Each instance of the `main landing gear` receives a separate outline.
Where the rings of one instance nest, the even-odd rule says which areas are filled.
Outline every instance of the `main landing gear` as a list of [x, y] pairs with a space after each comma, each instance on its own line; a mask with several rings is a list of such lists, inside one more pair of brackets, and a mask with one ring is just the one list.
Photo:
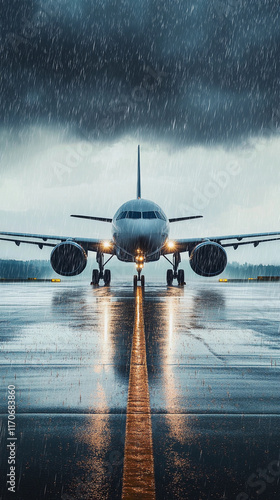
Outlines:
[[174, 253], [173, 256], [173, 263], [164, 255], [165, 259], [172, 264], [173, 268], [174, 269], [168, 269], [167, 272], [166, 279], [167, 281], [167, 285], [170, 286], [173, 284], [173, 279], [177, 279], [179, 287], [180, 286], [184, 286], [185, 284], [184, 270], [180, 269], [178, 271], [178, 267], [181, 261], [180, 253]]
[[104, 268], [105, 266], [113, 256], [113, 254], [104, 264], [104, 254], [101, 252], [97, 252], [96, 259], [97, 262], [99, 267], [99, 270], [95, 269], [92, 271], [92, 280], [91, 285], [99, 285], [100, 278], [101, 279], [103, 279], [104, 283], [105, 287], [106, 286], [110, 285], [111, 279], [111, 271], [107, 269], [105, 271]]

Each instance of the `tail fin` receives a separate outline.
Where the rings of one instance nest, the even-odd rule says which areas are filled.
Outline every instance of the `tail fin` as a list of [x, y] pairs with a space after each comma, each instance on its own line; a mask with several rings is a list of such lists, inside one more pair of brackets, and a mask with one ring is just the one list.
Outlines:
[[138, 164], [137, 181], [137, 199], [141, 199], [141, 182], [140, 165], [140, 145], [138, 145]]

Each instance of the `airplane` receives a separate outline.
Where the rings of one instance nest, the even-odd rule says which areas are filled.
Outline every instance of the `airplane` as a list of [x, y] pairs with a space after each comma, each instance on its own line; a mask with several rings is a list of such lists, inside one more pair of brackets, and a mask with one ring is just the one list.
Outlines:
[[[11, 241], [18, 246], [22, 243], [37, 245], [41, 249], [45, 246], [52, 247], [50, 262], [55, 272], [60, 275], [71, 277], [83, 272], [87, 264], [88, 252], [96, 252], [96, 261], [99, 268], [92, 271], [92, 285], [98, 285], [101, 279], [107, 287], [111, 281], [111, 271], [104, 268], [114, 255], [122, 262], [135, 262], [137, 274], [133, 278], [134, 288], [140, 283], [143, 288], [146, 280], [142, 273], [145, 263], [158, 261], [162, 255], [171, 264], [172, 268], [167, 270], [166, 279], [167, 285], [171, 286], [175, 278], [179, 286], [183, 286], [185, 282], [184, 270], [179, 268], [181, 261], [181, 253], [188, 252], [190, 265], [193, 271], [200, 276], [209, 277], [217, 276], [225, 270], [227, 263], [226, 247], [232, 247], [236, 250], [240, 245], [252, 244], [256, 248], [261, 242], [279, 240], [280, 232], [274, 232], [207, 237], [169, 240], [169, 225], [176, 222], [195, 219], [203, 216], [197, 215], [173, 218], [167, 218], [161, 207], [152, 201], [145, 200], [141, 196], [140, 153], [140, 145], [138, 147], [137, 184], [136, 199], [128, 201], [120, 207], [112, 218], [82, 215], [70, 215], [73, 217], [110, 223], [112, 227], [112, 238], [108, 240], [101, 239], [22, 233], [0, 232], [0, 240]], [[108, 259], [104, 261], [104, 255], [111, 255]], [[173, 255], [172, 262], [166, 255]]]

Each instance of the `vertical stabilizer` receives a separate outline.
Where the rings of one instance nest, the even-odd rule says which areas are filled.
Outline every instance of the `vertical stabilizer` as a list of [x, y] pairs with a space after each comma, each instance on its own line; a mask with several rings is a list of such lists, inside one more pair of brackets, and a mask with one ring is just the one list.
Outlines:
[[138, 145], [138, 163], [137, 180], [137, 199], [141, 199], [141, 181], [140, 164], [140, 145]]

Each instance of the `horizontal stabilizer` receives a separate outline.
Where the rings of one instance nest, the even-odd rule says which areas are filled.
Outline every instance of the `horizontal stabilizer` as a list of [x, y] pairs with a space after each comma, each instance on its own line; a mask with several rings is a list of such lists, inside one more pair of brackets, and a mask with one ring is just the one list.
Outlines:
[[198, 216], [191, 216], [185, 217], [173, 218], [169, 219], [169, 221], [170, 223], [183, 221], [186, 220], [201, 218], [204, 217], [200, 215]]
[[95, 220], [104, 222], [108, 222], [111, 223], [112, 221], [112, 219], [110, 218], [96, 217], [92, 216], [76, 215], [71, 215], [71, 217], [86, 219]]

